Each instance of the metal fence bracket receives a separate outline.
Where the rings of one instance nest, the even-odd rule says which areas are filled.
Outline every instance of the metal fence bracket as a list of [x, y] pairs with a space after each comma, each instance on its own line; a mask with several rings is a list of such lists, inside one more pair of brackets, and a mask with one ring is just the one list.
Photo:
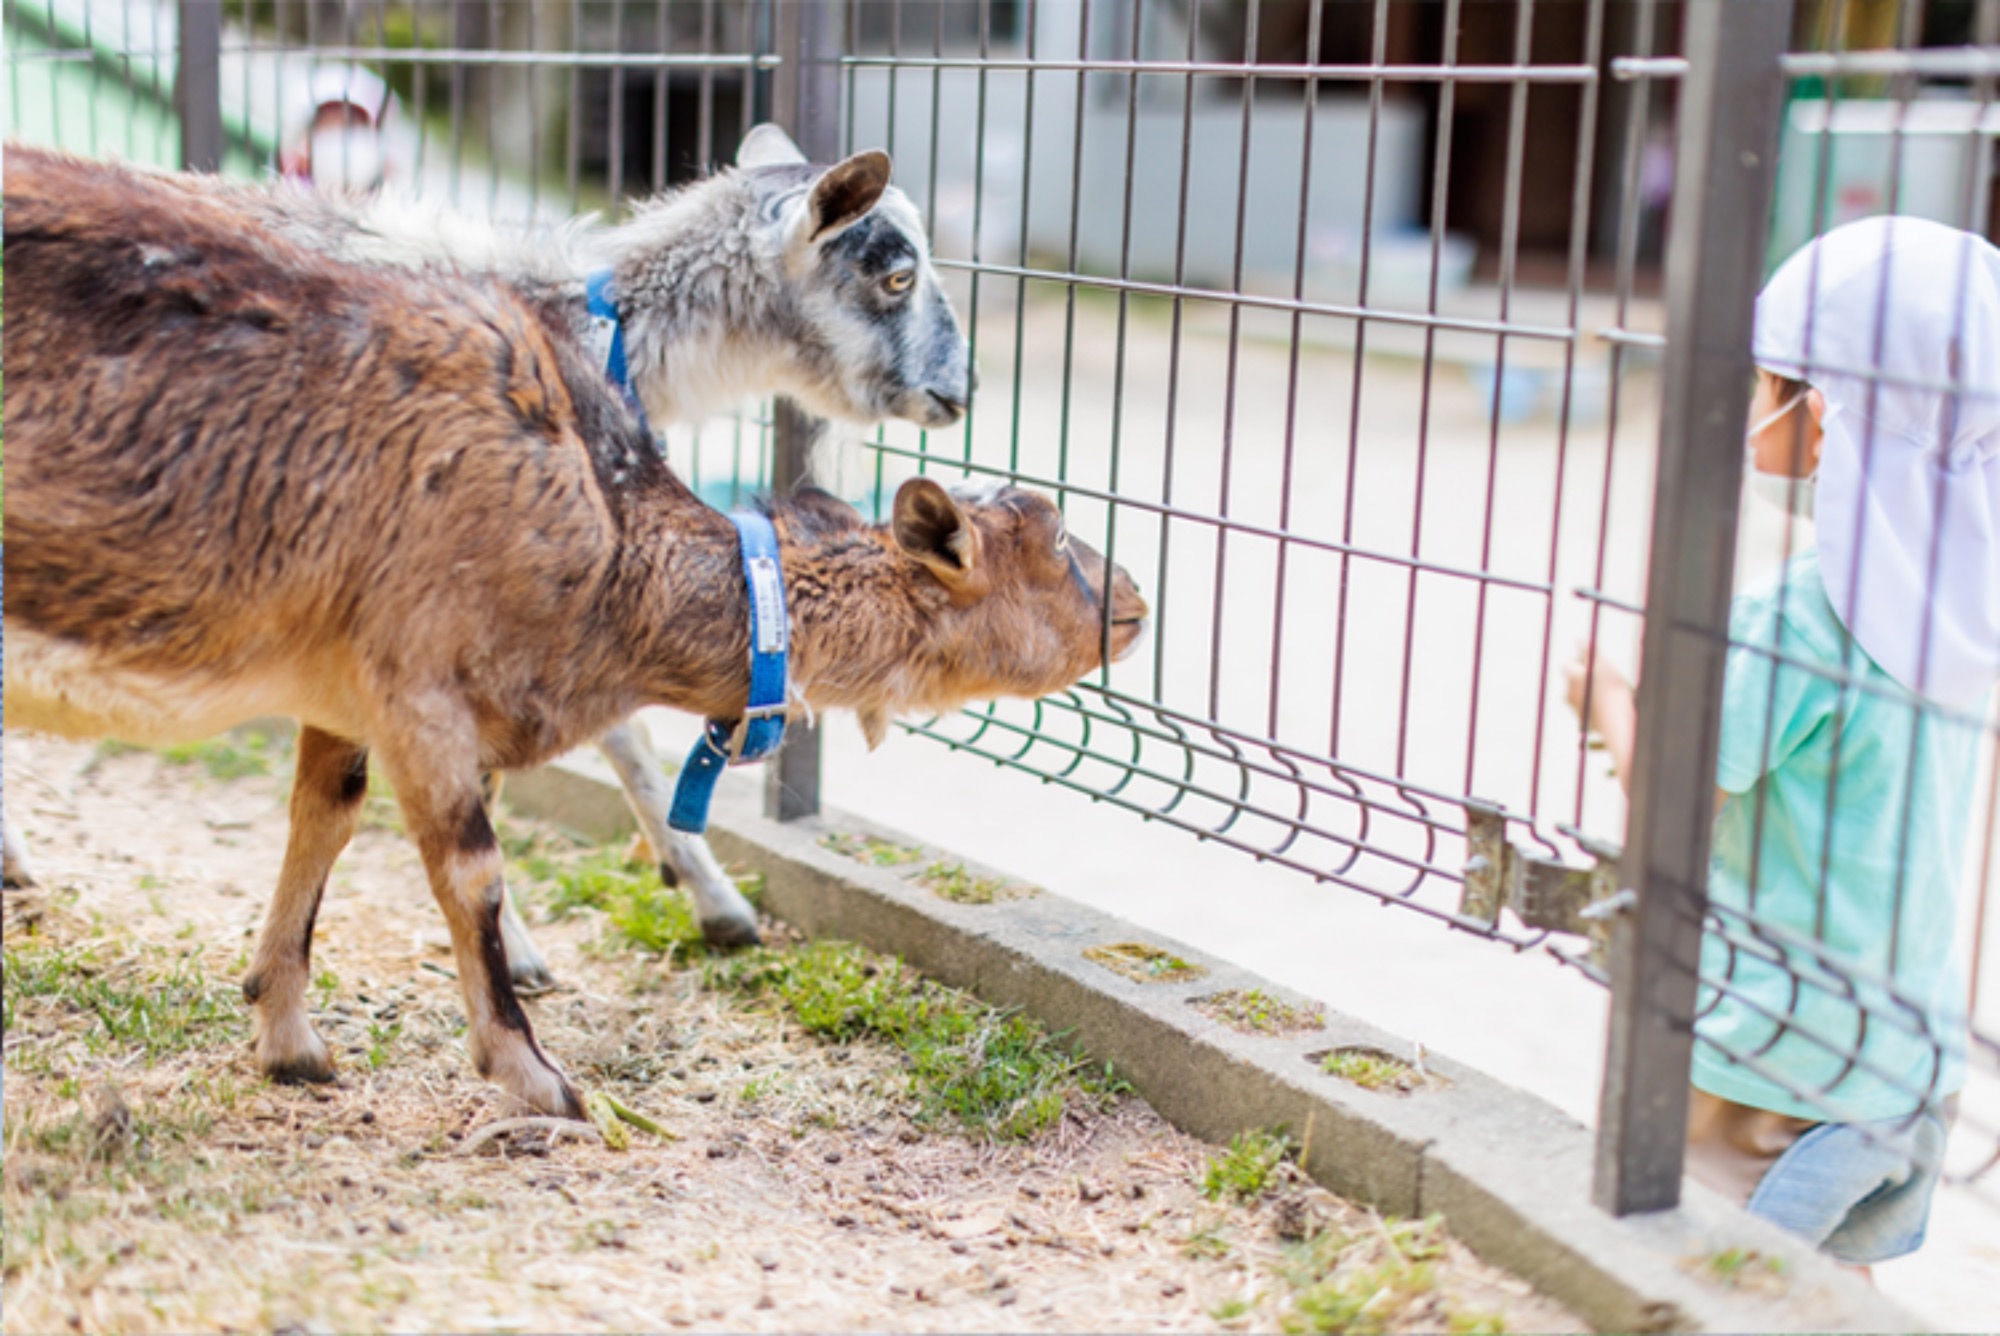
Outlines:
[[1591, 960], [1601, 968], [1604, 964], [1612, 920], [1621, 907], [1617, 848], [1603, 844], [1578, 842], [1592, 862], [1582, 867], [1526, 851], [1509, 839], [1506, 815], [1498, 807], [1466, 802], [1468, 854], [1459, 909], [1461, 915], [1494, 927], [1504, 907], [1529, 927], [1584, 936], [1591, 940]]

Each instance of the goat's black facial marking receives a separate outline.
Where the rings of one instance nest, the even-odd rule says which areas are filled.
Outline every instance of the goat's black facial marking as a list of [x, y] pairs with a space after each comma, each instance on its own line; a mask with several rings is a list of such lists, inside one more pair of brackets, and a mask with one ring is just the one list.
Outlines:
[[468, 801], [456, 824], [456, 847], [462, 854], [475, 855], [497, 850], [497, 838], [481, 802], [474, 799]]

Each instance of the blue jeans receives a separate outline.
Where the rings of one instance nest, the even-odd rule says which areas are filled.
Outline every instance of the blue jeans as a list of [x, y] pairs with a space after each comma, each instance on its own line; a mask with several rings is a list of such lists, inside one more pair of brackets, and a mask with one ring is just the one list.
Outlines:
[[1746, 1210], [1806, 1239], [1836, 1259], [1855, 1264], [1870, 1264], [1913, 1253], [1924, 1241], [1932, 1196], [1940, 1176], [1953, 1099], [1944, 1111], [1929, 1107], [1914, 1118], [1859, 1124], [1823, 1123], [1808, 1129], [1771, 1164], [1748, 1200]]

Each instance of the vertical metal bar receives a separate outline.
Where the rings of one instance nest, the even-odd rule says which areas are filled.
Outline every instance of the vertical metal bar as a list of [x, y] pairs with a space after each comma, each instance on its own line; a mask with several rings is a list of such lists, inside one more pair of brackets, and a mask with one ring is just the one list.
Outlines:
[[175, 87], [176, 109], [179, 117], [181, 164], [184, 170], [210, 172], [219, 170], [223, 153], [223, 133], [220, 103], [220, 68], [221, 0], [179, 0], [178, 66]]
[[[828, 162], [837, 159], [842, 141], [840, 84], [842, 36], [846, 27], [845, 0], [818, 0], [814, 3], [779, 0], [774, 17], [775, 49], [783, 63], [776, 73], [773, 91], [773, 119], [788, 132], [810, 162]], [[764, 811], [770, 818], [784, 822], [819, 812], [821, 755], [817, 726], [793, 724], [780, 754], [768, 765]], [[793, 404], [782, 400], [777, 404], [771, 486], [774, 495], [783, 496], [809, 481], [811, 444], [817, 423]]]
[[1682, 48], [1690, 63], [1681, 98], [1668, 278], [1668, 347], [1662, 373], [1662, 413], [1631, 811], [1623, 873], [1638, 902], [1618, 923], [1609, 951], [1613, 1002], [1599, 1121], [1594, 1199], [1613, 1215], [1669, 1208], [1679, 1202], [1699, 954], [1714, 803], [1718, 718], [1742, 463], [1754, 294], [1762, 274], [1784, 86], [1778, 63], [1790, 29], [1791, 0], [1746, 5], [1689, 0]]

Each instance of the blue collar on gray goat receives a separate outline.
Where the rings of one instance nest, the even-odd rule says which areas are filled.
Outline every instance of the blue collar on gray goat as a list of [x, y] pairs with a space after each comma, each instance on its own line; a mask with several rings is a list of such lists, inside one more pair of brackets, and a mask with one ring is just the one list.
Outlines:
[[650, 436], [651, 430], [630, 373], [624, 328], [611, 287], [613, 272], [609, 267], [593, 271], [586, 280], [586, 287], [589, 339], [599, 368], [636, 417], [641, 427]]
[[725, 767], [760, 760], [775, 752], [783, 741], [788, 703], [788, 620], [776, 533], [772, 521], [759, 513], [739, 512], [729, 516], [739, 532], [750, 619], [750, 686], [744, 717], [734, 720], [707, 719], [704, 729], [678, 780], [668, 822], [673, 829], [692, 834], [704, 833], [716, 783]]

